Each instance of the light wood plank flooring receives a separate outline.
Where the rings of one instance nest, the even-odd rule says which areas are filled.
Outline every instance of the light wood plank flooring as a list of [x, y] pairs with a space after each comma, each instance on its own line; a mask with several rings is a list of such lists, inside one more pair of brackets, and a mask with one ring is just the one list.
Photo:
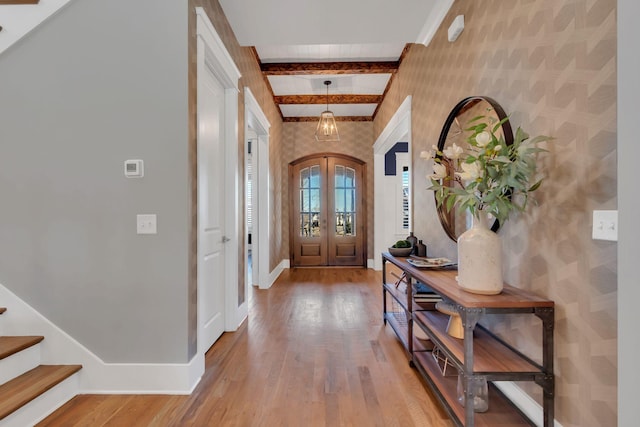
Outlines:
[[266, 426], [430, 426], [453, 426], [421, 381], [416, 371], [409, 367], [407, 356], [390, 327], [383, 325], [381, 310], [381, 274], [367, 269], [343, 269], [293, 269], [285, 271], [270, 290], [252, 290], [248, 319], [236, 333], [225, 333], [206, 355], [206, 372], [191, 396], [147, 395], [81, 395], [73, 399], [42, 422], [38, 426]]

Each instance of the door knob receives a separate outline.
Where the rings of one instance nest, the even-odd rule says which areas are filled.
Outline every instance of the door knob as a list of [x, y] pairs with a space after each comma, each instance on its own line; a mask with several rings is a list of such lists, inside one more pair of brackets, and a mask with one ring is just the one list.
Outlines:
[[222, 239], [222, 243], [225, 243], [231, 240], [231, 239], [225, 236], [223, 236]]

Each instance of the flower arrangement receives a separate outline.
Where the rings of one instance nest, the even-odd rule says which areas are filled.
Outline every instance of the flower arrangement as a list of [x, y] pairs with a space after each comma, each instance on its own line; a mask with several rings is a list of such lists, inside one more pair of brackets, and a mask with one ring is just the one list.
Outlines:
[[542, 179], [530, 185], [536, 171], [536, 154], [547, 150], [536, 147], [538, 143], [552, 139], [543, 135], [530, 139], [528, 134], [518, 127], [512, 145], [507, 145], [500, 129], [509, 118], [505, 118], [499, 122], [486, 116], [478, 116], [469, 121], [469, 128], [464, 130], [471, 133], [467, 140], [468, 145], [465, 149], [454, 143], [440, 152], [435, 145], [431, 151], [422, 152], [420, 157], [433, 160], [433, 174], [427, 176], [432, 185], [429, 189], [434, 191], [438, 207], [444, 205], [449, 212], [454, 205], [467, 210], [477, 218], [480, 211], [487, 212], [503, 224], [513, 211], [523, 211], [526, 207], [529, 194], [540, 187]]

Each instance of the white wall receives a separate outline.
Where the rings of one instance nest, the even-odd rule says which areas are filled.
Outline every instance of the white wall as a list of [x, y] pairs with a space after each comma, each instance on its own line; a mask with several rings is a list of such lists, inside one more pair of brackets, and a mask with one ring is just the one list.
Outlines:
[[640, 373], [637, 362], [640, 345], [638, 301], [640, 301], [640, 275], [637, 264], [640, 251], [640, 229], [638, 225], [638, 214], [640, 207], [637, 175], [640, 156], [640, 145], [637, 124], [640, 118], [639, 110], [637, 105], [640, 98], [640, 60], [637, 44], [640, 39], [640, 29], [635, 18], [640, 15], [640, 4], [635, 0], [618, 0], [618, 7], [618, 198], [619, 220], [618, 264], [618, 348], [619, 352], [618, 377], [618, 426], [638, 426], [638, 386], [640, 382]]
[[[183, 363], [188, 361], [187, 287], [189, 214], [187, 76], [187, 0], [164, 2], [149, 0], [75, 0], [0, 56], [0, 282], [107, 362]], [[135, 214], [158, 214], [158, 235], [136, 235]], [[146, 176], [142, 179], [125, 179], [122, 169], [125, 159], [144, 159]]]

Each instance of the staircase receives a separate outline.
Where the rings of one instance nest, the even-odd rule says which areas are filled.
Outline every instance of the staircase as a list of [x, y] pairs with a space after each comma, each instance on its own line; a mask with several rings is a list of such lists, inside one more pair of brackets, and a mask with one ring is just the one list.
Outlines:
[[48, 0], [41, 3], [40, 0], [0, 0], [0, 54], [51, 16], [71, 0]]
[[[0, 5], [19, 5], [32, 4], [30, 5], [38, 4], [40, 0], [0, 0]], [[3, 27], [2, 28], [2, 23], [0, 23], [0, 31], [2, 31]]]
[[[80, 365], [53, 365], [41, 364], [41, 343], [45, 337], [39, 336], [4, 336], [0, 334], [0, 427], [24, 427], [33, 425], [77, 394], [78, 386], [78, 371], [83, 367]], [[50, 0], [39, 5], [40, 0], [0, 0], [0, 8], [2, 20], [0, 24], [0, 54], [17, 41], [64, 6], [70, 0]], [[0, 307], [0, 333], [2, 330], [2, 317], [7, 316], [5, 307]]]
[[[0, 336], [0, 427], [21, 427], [32, 426], [77, 394], [78, 386], [78, 371], [83, 367], [79, 365], [47, 365], [41, 364], [41, 346], [44, 336]], [[5, 313], [7, 308], [0, 308], [0, 326]]]

